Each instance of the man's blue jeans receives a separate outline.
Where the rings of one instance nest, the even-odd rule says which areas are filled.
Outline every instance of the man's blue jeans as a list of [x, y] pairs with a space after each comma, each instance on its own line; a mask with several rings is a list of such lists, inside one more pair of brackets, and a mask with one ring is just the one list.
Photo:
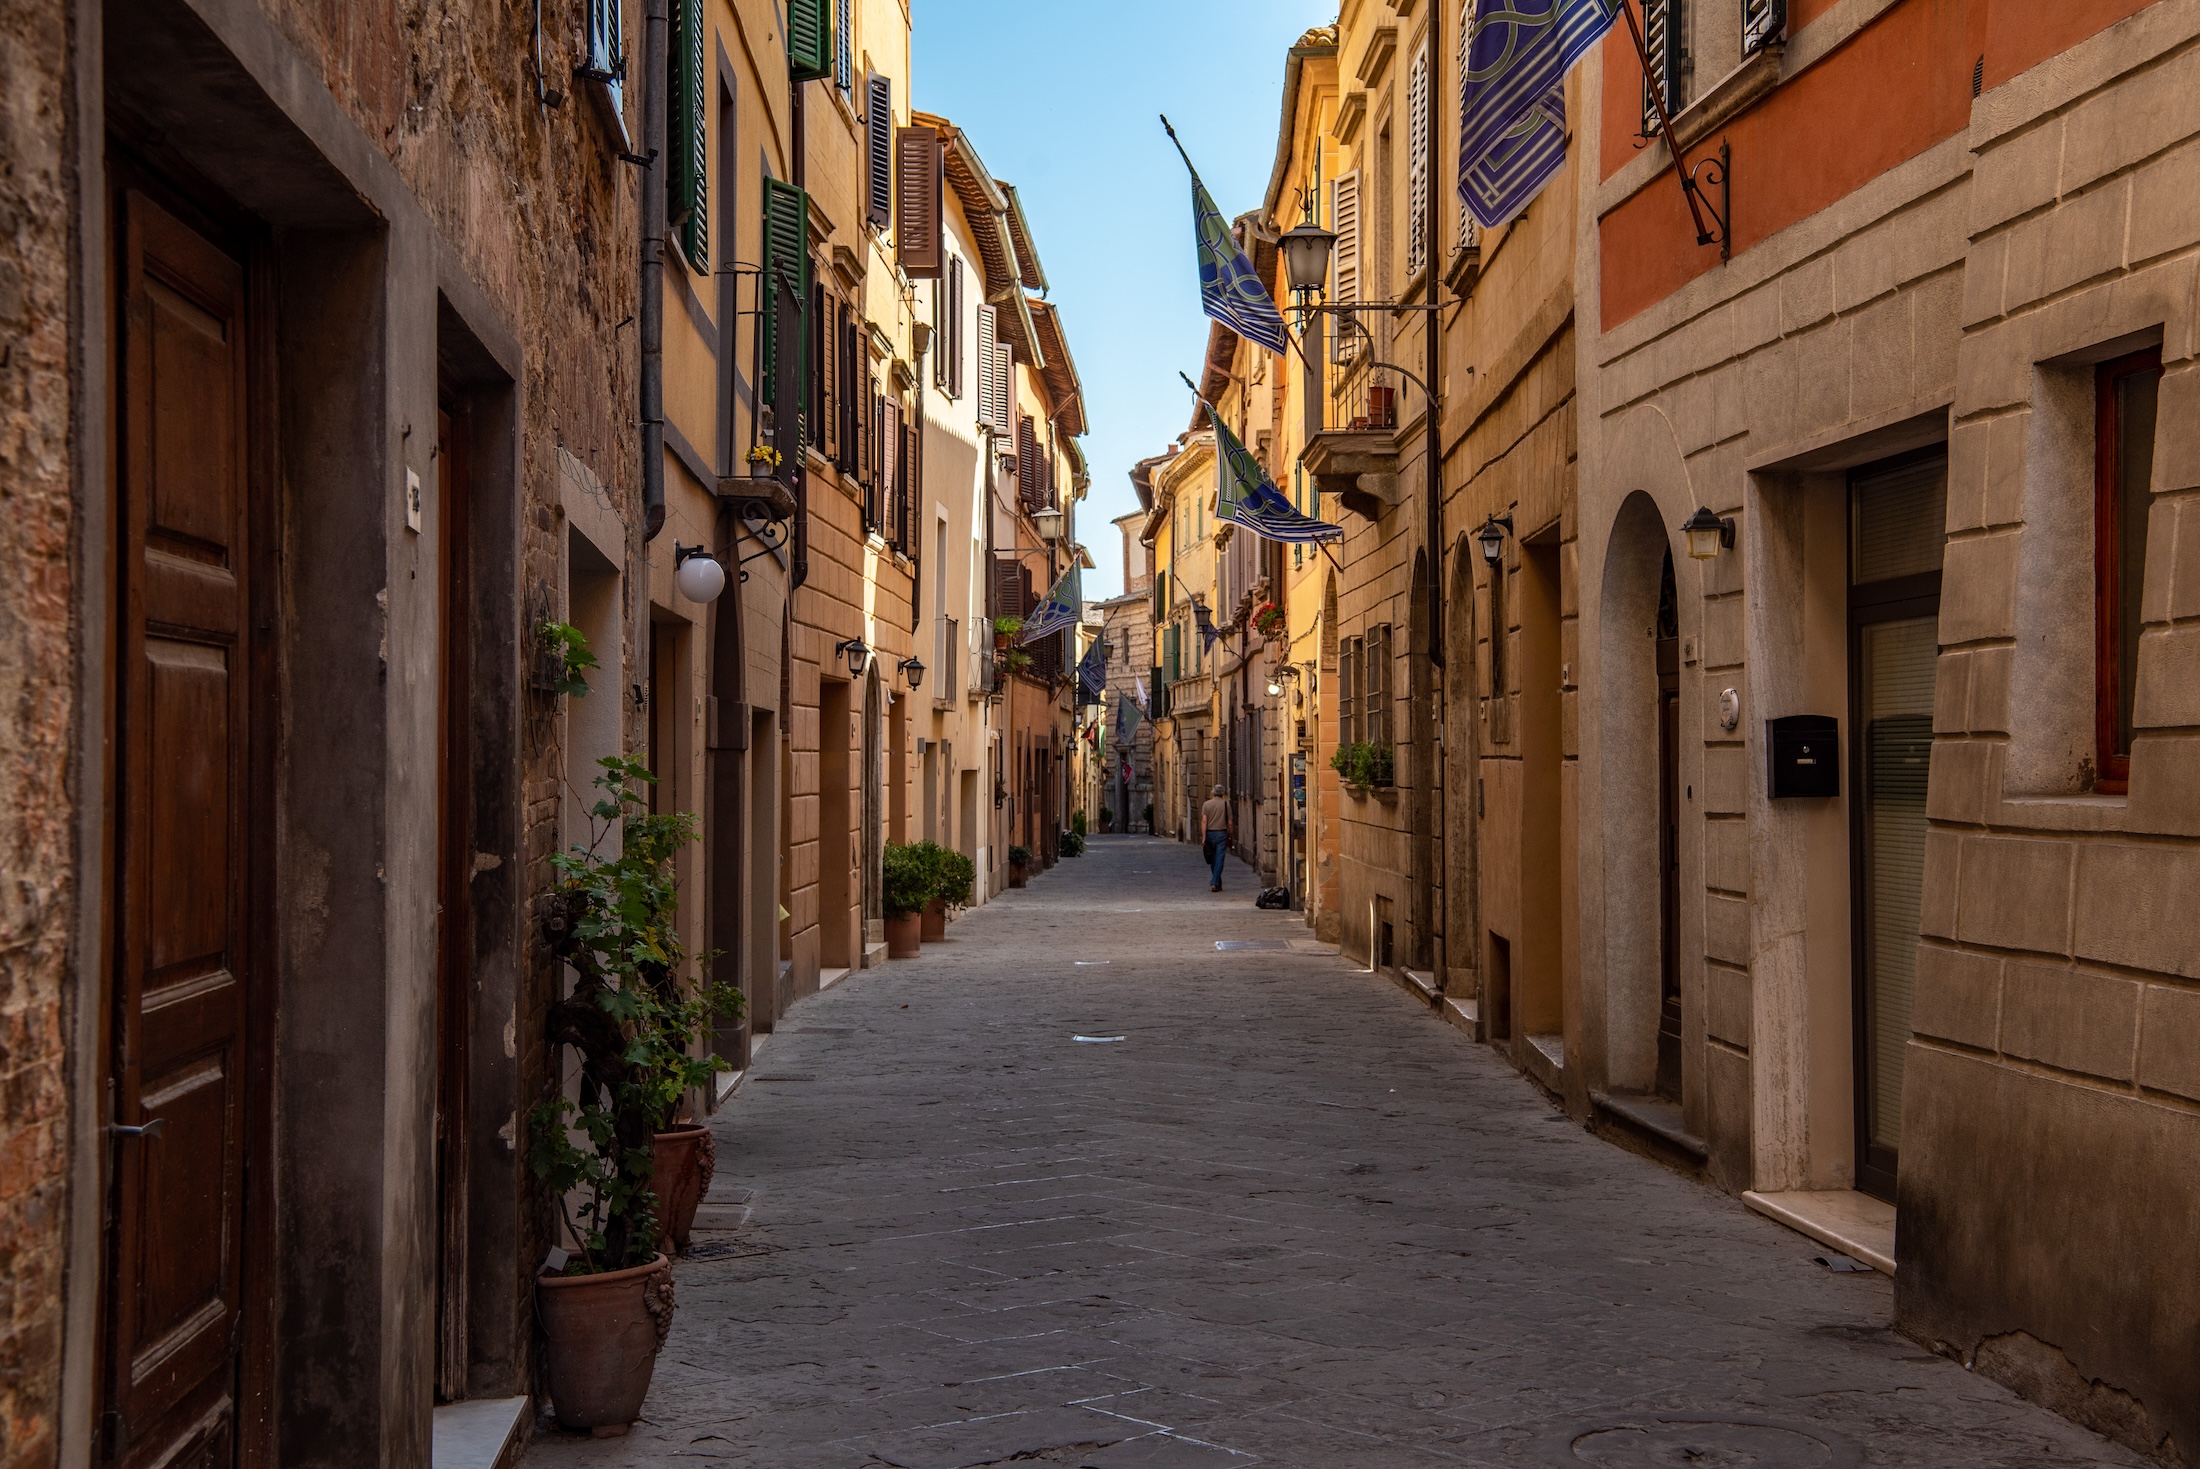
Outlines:
[[1227, 854], [1228, 834], [1227, 830], [1208, 830], [1204, 836], [1208, 849], [1213, 854], [1211, 859], [1212, 871], [1211, 880], [1212, 884], [1219, 887], [1222, 881], [1224, 862]]

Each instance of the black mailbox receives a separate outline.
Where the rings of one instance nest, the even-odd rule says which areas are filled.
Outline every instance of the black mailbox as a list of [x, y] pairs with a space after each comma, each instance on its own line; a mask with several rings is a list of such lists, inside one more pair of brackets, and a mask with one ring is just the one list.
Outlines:
[[1794, 715], [1767, 721], [1770, 795], [1772, 799], [1836, 797], [1840, 792], [1837, 720], [1832, 716]]

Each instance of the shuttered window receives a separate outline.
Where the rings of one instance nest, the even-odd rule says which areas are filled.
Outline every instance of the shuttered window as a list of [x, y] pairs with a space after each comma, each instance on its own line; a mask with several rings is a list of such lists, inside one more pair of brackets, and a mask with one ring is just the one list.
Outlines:
[[703, 0], [672, 0], [669, 86], [667, 92], [667, 220], [683, 257], [694, 272], [709, 274], [706, 101]]
[[1430, 196], [1428, 163], [1430, 114], [1430, 50], [1424, 46], [1414, 59], [1409, 72], [1407, 90], [1408, 128], [1408, 236], [1405, 267], [1409, 278], [1420, 271], [1426, 262]]
[[836, 396], [839, 406], [839, 424], [834, 462], [844, 475], [853, 478], [860, 475], [864, 376], [859, 322], [850, 306], [845, 303], [836, 303], [835, 310], [837, 331], [836, 376]]
[[1686, 0], [1644, 0], [1644, 26], [1649, 65], [1644, 82], [1642, 109], [1642, 132], [1646, 137], [1657, 131], [1657, 101], [1661, 99], [1668, 114], [1679, 111], [1682, 103], [1680, 87]]
[[[807, 307], [811, 281], [807, 246], [808, 204], [806, 191], [776, 179], [764, 179], [763, 220], [763, 260], [759, 298], [759, 399], [775, 406], [777, 354], [780, 349], [775, 304], [782, 281], [802, 306]], [[787, 346], [799, 353], [803, 344], [799, 337]]]
[[[1335, 305], [1350, 305], [1360, 301], [1361, 223], [1359, 172], [1355, 170], [1341, 175], [1332, 182], [1331, 228], [1336, 236], [1332, 259], [1333, 283], [1329, 299]], [[1352, 355], [1352, 339], [1356, 334], [1345, 328], [1340, 320], [1338, 328], [1333, 334], [1333, 357], [1344, 361]]]
[[1016, 397], [1012, 349], [1005, 342], [991, 341], [987, 349], [993, 360], [996, 396], [994, 422], [1005, 437], [1015, 407]]
[[585, 0], [585, 53], [577, 68], [579, 74], [590, 80], [607, 84], [616, 97], [626, 69], [621, 0]]
[[871, 226], [882, 231], [890, 229], [893, 223], [893, 117], [890, 79], [873, 74], [867, 80], [865, 111], [866, 145], [866, 219]]
[[1342, 640], [1338, 656], [1338, 705], [1340, 725], [1339, 742], [1347, 746], [1359, 742], [1357, 683], [1362, 642], [1358, 637]]
[[811, 307], [806, 325], [806, 362], [808, 370], [808, 399], [805, 418], [810, 430], [807, 439], [830, 458], [835, 419], [832, 398], [834, 352], [831, 337], [832, 318], [824, 286], [820, 283], [812, 287]]
[[950, 260], [946, 284], [947, 316], [945, 336], [947, 375], [946, 389], [950, 397], [958, 399], [963, 395], [965, 346], [964, 327], [966, 316], [963, 261], [958, 257]]
[[1028, 414], [1017, 417], [1017, 478], [1020, 501], [1027, 510], [1037, 504], [1039, 464], [1038, 444], [1034, 419]]
[[1364, 643], [1364, 666], [1362, 674], [1364, 739], [1375, 744], [1386, 747], [1394, 743], [1391, 717], [1394, 699], [1392, 629], [1387, 623], [1370, 628]]
[[945, 268], [942, 223], [944, 176], [939, 135], [934, 128], [910, 125], [896, 132], [896, 209], [895, 230], [896, 258], [904, 273], [912, 279], [938, 279]]
[[853, 85], [852, 0], [836, 0], [834, 33], [835, 81], [843, 94], [851, 94]]
[[797, 82], [823, 79], [833, 74], [833, 0], [788, 0], [787, 9], [790, 78]]
[[1741, 0], [1742, 14], [1742, 53], [1746, 57], [1782, 39], [1786, 21], [1785, 0]]
[[998, 409], [1000, 394], [998, 366], [994, 350], [996, 326], [995, 307], [981, 304], [977, 313], [978, 367], [978, 408], [980, 424], [1004, 433], [1005, 427]]

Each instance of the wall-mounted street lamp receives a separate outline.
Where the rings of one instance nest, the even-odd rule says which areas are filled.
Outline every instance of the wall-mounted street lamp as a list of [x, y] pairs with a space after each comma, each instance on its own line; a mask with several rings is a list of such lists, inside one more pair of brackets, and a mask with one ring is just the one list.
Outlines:
[[1283, 256], [1288, 284], [1293, 292], [1311, 292], [1324, 289], [1328, 276], [1331, 256], [1337, 235], [1322, 228], [1313, 220], [1309, 209], [1308, 218], [1281, 236], [1277, 244]]
[[1062, 539], [1065, 518], [1062, 510], [1049, 508], [1032, 511], [1031, 516], [1034, 527], [1042, 539], [1051, 542]]
[[1723, 550], [1733, 547], [1735, 536], [1735, 520], [1716, 516], [1706, 507], [1699, 507], [1679, 528], [1685, 537], [1690, 558], [1700, 560], [1715, 560]]
[[1296, 683], [1300, 676], [1300, 670], [1295, 665], [1284, 664], [1272, 673], [1267, 683], [1266, 692], [1272, 698], [1279, 698], [1283, 695], [1286, 683]]
[[688, 600], [702, 604], [713, 602], [725, 589], [727, 578], [725, 568], [706, 547], [682, 545], [675, 541], [675, 585], [680, 594]]
[[896, 666], [904, 677], [910, 690], [914, 691], [920, 687], [926, 666], [913, 655], [900, 661]]
[[1513, 519], [1509, 512], [1501, 516], [1494, 514], [1490, 515], [1477, 533], [1477, 537], [1485, 564], [1493, 568], [1498, 565], [1502, 556], [1505, 536], [1513, 529]]
[[846, 657], [852, 677], [861, 677], [870, 660], [872, 650], [859, 637], [835, 643], [835, 654]]

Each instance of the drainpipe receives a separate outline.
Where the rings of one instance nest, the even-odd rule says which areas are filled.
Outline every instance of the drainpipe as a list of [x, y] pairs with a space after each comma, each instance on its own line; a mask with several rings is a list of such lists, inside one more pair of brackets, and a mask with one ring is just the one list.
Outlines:
[[[1427, 563], [1426, 650], [1434, 672], [1434, 706], [1424, 727], [1440, 742], [1443, 723], [1445, 671], [1441, 484], [1442, 312], [1433, 309], [1425, 314], [1425, 364], [1428, 384], [1432, 390], [1427, 417], [1426, 529]], [[1441, 779], [1441, 745], [1423, 751], [1423, 803], [1429, 830], [1426, 857], [1432, 869], [1422, 874], [1424, 884], [1433, 884], [1445, 839], [1449, 793]], [[1427, 189], [1424, 254], [1429, 305], [1438, 304], [1441, 277], [1438, 256], [1441, 235], [1435, 188]], [[1431, 905], [1427, 956], [1440, 995], [1448, 978], [1442, 917]], [[1440, 61], [1444, 53], [1441, 28], [1443, 5], [1435, 5], [1430, 13], [1428, 98], [1440, 98]], [[1426, 140], [1426, 177], [1431, 181], [1443, 177], [1434, 105]]]
[[642, 123], [644, 163], [640, 217], [640, 301], [639, 305], [641, 472], [644, 541], [653, 540], [664, 524], [662, 367], [663, 347], [663, 255], [668, 207], [663, 172], [667, 126], [667, 102], [663, 80], [667, 75], [669, 17], [667, 0], [649, 0], [645, 8], [643, 43]]

